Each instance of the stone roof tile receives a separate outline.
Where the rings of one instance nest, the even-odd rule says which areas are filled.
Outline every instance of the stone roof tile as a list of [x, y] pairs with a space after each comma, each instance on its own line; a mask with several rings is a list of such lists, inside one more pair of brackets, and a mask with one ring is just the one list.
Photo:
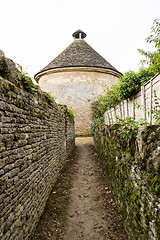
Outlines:
[[94, 67], [99, 68], [110, 69], [116, 72], [122, 74], [116, 69], [107, 61], [99, 54], [84, 40], [80, 39], [76, 39], [59, 55], [45, 67], [39, 72], [35, 75], [35, 76], [45, 71], [58, 68], [75, 67]]

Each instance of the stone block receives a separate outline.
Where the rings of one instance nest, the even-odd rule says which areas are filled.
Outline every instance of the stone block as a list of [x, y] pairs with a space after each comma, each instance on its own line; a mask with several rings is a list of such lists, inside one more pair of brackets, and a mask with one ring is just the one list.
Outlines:
[[2, 169], [0, 169], [0, 176], [4, 174], [6, 172]]
[[[8, 158], [3, 158], [5, 159], [1, 159], [0, 162], [0, 169], [4, 167], [6, 163], [6, 159]], [[1, 147], [1, 146], [0, 145], [0, 147]]]
[[[0, 115], [3, 122], [0, 126], [0, 131], [1, 151], [0, 155], [1, 159], [0, 164], [0, 172], [1, 178], [0, 183], [1, 187], [0, 200], [0, 216], [3, 216], [5, 220], [2, 228], [0, 227], [2, 239], [18, 239], [16, 240], [26, 239], [32, 230], [31, 226], [35, 227], [43, 210], [51, 189], [51, 185], [56, 179], [61, 168], [61, 166], [65, 164], [66, 152], [66, 146], [64, 143], [65, 133], [66, 131], [68, 142], [67, 151], [71, 151], [72, 142], [74, 142], [74, 122], [69, 122], [69, 118], [64, 115], [58, 107], [52, 106], [46, 107], [45, 98], [41, 91], [39, 89], [37, 95], [29, 93], [22, 88], [21, 83], [13, 80], [18, 73], [12, 61], [8, 59], [6, 62], [9, 70], [9, 81], [16, 85], [3, 81], [9, 86], [10, 94], [10, 98], [7, 98], [4, 93], [0, 93]], [[65, 129], [64, 119], [61, 118], [66, 118], [66, 123], [69, 123], [67, 131]], [[44, 118], [40, 119], [39, 111]]]
[[9, 173], [8, 171], [8, 176], [9, 178], [13, 178], [14, 176], [18, 175], [19, 169], [20, 168], [14, 168], [16, 169], [12, 169]]
[[158, 205], [160, 207], [159, 190], [159, 160], [160, 156], [159, 137], [159, 126], [148, 126], [140, 127], [136, 140], [133, 139], [129, 142], [119, 137], [119, 129], [113, 125], [111, 126], [97, 127], [94, 137], [95, 148], [96, 148], [112, 185], [115, 197], [119, 210], [122, 214], [125, 228], [130, 239], [160, 239], [160, 233]]

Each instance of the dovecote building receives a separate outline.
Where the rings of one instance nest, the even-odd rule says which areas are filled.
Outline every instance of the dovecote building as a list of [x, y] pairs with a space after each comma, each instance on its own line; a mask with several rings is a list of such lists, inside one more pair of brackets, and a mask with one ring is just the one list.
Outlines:
[[35, 75], [35, 79], [39, 84], [42, 90], [50, 93], [54, 96], [57, 103], [64, 104], [68, 105], [75, 113], [75, 129], [77, 135], [86, 135], [90, 134], [91, 124], [91, 103], [97, 99], [98, 95], [103, 94], [106, 87], [110, 88], [114, 84], [118, 83], [118, 79], [123, 75], [116, 69], [107, 61], [90, 46], [84, 39], [86, 35], [83, 31], [79, 30], [73, 33], [74, 41], [59, 55], [45, 67]]

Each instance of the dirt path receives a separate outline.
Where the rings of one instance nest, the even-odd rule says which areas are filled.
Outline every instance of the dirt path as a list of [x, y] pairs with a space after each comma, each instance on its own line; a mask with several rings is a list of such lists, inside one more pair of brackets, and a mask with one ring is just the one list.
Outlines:
[[49, 200], [48, 200], [46, 209], [38, 226], [33, 240], [50, 239], [55, 240], [59, 239], [70, 240], [106, 240], [110, 239], [115, 240], [126, 240], [127, 238], [126, 234], [122, 225], [122, 223], [113, 198], [112, 191], [103, 173], [93, 146], [92, 138], [76, 138], [76, 149], [74, 159], [68, 163], [51, 195]]

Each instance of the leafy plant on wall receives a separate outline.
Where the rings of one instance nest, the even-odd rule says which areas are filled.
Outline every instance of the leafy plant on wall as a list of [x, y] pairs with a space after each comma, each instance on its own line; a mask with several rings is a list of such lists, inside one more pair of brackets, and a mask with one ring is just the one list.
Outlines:
[[117, 120], [116, 123], [121, 125], [120, 130], [119, 128], [119, 132], [122, 138], [125, 138], [126, 140], [131, 139], [136, 139], [136, 138], [138, 131], [139, 126], [143, 124], [143, 125], [147, 125], [148, 123], [144, 120], [142, 119], [138, 121], [135, 121], [132, 117], [128, 116], [123, 120], [122, 120], [117, 117], [116, 116]]

